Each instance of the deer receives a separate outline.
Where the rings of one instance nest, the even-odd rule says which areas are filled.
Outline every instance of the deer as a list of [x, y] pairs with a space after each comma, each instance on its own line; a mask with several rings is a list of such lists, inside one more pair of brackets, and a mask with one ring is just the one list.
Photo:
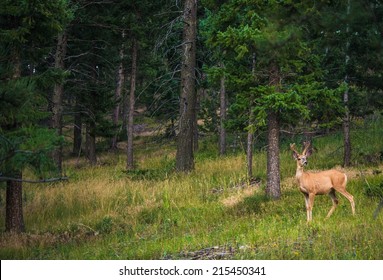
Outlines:
[[355, 216], [355, 205], [353, 196], [348, 192], [346, 191], [347, 175], [344, 173], [334, 169], [317, 172], [305, 172], [303, 167], [307, 165], [307, 159], [312, 153], [312, 149], [310, 148], [311, 142], [304, 142], [304, 148], [301, 154], [296, 150], [295, 143], [290, 144], [290, 148], [293, 152], [293, 158], [297, 161], [296, 177], [300, 191], [304, 194], [307, 217], [307, 223], [312, 222], [312, 211], [314, 203], [314, 199], [316, 195], [321, 195], [328, 194], [332, 201], [332, 206], [327, 215], [326, 219], [332, 215], [338, 204], [338, 200], [335, 193], [338, 192], [348, 199], [351, 205], [352, 213]]

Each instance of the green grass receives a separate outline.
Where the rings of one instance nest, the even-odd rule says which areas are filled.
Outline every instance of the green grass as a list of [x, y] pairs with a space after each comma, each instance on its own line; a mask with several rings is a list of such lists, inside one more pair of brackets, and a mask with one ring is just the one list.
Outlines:
[[[282, 199], [270, 202], [264, 195], [266, 156], [264, 151], [257, 152], [254, 158], [254, 174], [262, 180], [258, 187], [246, 186], [246, 173], [245, 158], [243, 154], [234, 154], [221, 158], [215, 156], [214, 148], [208, 142], [196, 157], [196, 170], [188, 174], [178, 174], [173, 171], [175, 151], [174, 146], [166, 145], [159, 147], [155, 145], [136, 147], [137, 170], [128, 172], [124, 171], [126, 157], [122, 154], [105, 154], [102, 158], [103, 165], [91, 167], [68, 160], [66, 164], [66, 172], [71, 181], [47, 185], [24, 185], [24, 215], [27, 232], [19, 236], [0, 234], [0, 259], [180, 259], [198, 256], [200, 250], [215, 247], [227, 253], [223, 258], [240, 259], [383, 259], [383, 213], [373, 220], [373, 214], [380, 200], [383, 178], [381, 173], [373, 175], [371, 171], [383, 169], [381, 165], [370, 157], [383, 150], [381, 125], [373, 122], [353, 131], [354, 159], [355, 167], [345, 170], [349, 175], [348, 191], [353, 194], [356, 202], [356, 216], [352, 216], [349, 202], [338, 194], [340, 204], [330, 219], [324, 219], [331, 206], [331, 200], [326, 196], [316, 196], [313, 212], [313, 222], [307, 226], [303, 195], [299, 192], [294, 180], [295, 164], [288, 149], [288, 143], [282, 143], [281, 155]], [[331, 168], [340, 164], [342, 157], [342, 135], [336, 134], [315, 139], [314, 144], [317, 150], [310, 160], [308, 169], [320, 169]], [[3, 186], [0, 190], [0, 231], [4, 231], [5, 201], [5, 190]], [[211, 253], [203, 258], [218, 258], [223, 256]]]

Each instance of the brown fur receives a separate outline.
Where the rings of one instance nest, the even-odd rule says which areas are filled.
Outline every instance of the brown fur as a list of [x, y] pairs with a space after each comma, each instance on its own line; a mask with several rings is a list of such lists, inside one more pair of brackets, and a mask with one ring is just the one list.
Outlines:
[[352, 195], [346, 191], [347, 178], [346, 174], [334, 169], [313, 173], [304, 171], [304, 167], [307, 163], [307, 159], [311, 154], [311, 149], [309, 151], [310, 143], [305, 143], [305, 148], [301, 154], [296, 151], [295, 144], [291, 144], [290, 147], [293, 152], [293, 157], [297, 162], [296, 179], [297, 179], [300, 191], [304, 194], [307, 214], [307, 222], [312, 221], [312, 207], [313, 209], [315, 195], [319, 195], [328, 194], [332, 200], [333, 205], [325, 218], [329, 218], [334, 211], [338, 203], [338, 199], [336, 197], [336, 191], [345, 196], [350, 202], [353, 215], [355, 214], [355, 203]]

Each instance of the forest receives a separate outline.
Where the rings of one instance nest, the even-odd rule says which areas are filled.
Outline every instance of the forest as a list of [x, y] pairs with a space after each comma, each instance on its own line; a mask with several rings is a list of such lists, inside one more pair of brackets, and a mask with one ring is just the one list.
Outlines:
[[[382, 259], [383, 193], [383, 0], [157, 0], [1, 0], [0, 12], [0, 259]], [[302, 178], [313, 171], [311, 184]]]

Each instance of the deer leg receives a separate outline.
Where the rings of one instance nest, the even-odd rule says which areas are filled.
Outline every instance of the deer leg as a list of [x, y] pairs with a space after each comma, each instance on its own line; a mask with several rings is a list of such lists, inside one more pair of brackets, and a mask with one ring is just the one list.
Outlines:
[[347, 198], [350, 202], [352, 210], [352, 214], [355, 215], [355, 203], [352, 195], [349, 193], [344, 189], [338, 189], [337, 191]]
[[304, 194], [305, 202], [307, 217], [307, 222], [311, 221], [310, 220], [310, 216], [309, 205], [309, 195], [305, 193]]
[[311, 193], [309, 195], [309, 203], [308, 208], [309, 214], [309, 218], [308, 222], [312, 221], [312, 211], [314, 203], [315, 194]]
[[328, 213], [326, 217], [326, 219], [330, 217], [334, 211], [338, 204], [338, 199], [336, 197], [335, 190], [333, 189], [332, 188], [329, 194], [329, 195], [331, 199], [333, 204], [332, 207]]
[[315, 195], [313, 194], [308, 194], [304, 193], [305, 201], [307, 216], [307, 222], [310, 223], [308, 222], [312, 221], [312, 210], [314, 202], [314, 199]]

